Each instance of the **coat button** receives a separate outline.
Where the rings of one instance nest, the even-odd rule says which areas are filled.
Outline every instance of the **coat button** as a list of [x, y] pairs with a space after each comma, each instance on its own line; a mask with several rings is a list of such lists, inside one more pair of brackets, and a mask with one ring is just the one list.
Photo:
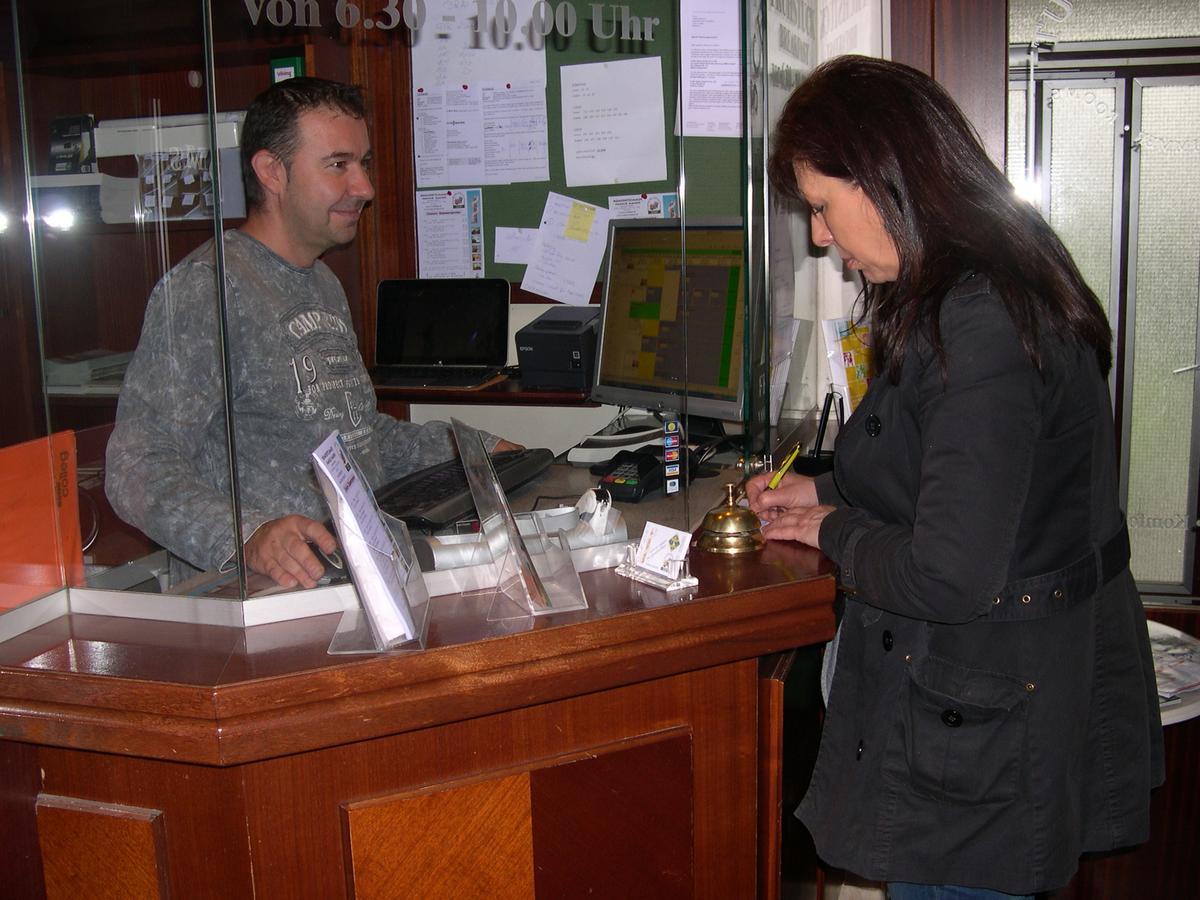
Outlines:
[[958, 727], [962, 724], [963, 718], [961, 713], [955, 709], [947, 709], [941, 713], [941, 719], [946, 726], [951, 727]]
[[861, 760], [863, 753], [864, 747], [864, 743], [860, 740], [857, 747], [856, 754], [856, 760]]
[[865, 428], [868, 435], [872, 437], [876, 437], [881, 433], [882, 427], [880, 419], [876, 415], [872, 414], [867, 417], [865, 424]]
[[889, 652], [893, 649], [894, 643], [894, 639], [890, 630], [884, 630], [882, 634], [882, 645], [885, 651]]

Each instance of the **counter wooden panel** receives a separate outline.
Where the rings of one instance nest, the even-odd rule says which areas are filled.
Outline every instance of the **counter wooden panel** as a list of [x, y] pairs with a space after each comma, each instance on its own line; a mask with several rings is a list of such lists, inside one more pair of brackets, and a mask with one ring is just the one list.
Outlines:
[[[748, 559], [696, 559], [700, 588], [682, 603], [606, 571], [583, 574], [591, 609], [531, 621], [486, 623], [486, 601], [465, 596], [434, 598], [429, 650], [416, 654], [335, 659], [325, 653], [337, 615], [242, 629], [90, 616], [68, 616], [0, 645], [0, 837], [9, 838], [0, 876], [28, 897], [50, 896], [68, 860], [102, 847], [144, 883], [170, 897], [638, 897], [751, 897], [757, 891], [760, 735], [772, 707], [760, 702], [759, 657], [831, 637], [833, 584], [828, 565], [815, 550], [774, 545]], [[78, 883], [76, 895], [107, 896], [104, 884]]]

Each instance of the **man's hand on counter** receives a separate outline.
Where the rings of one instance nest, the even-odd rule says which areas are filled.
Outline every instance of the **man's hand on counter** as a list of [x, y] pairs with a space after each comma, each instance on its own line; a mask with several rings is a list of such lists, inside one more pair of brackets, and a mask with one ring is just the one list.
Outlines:
[[253, 571], [267, 575], [283, 588], [315, 588], [326, 567], [309, 546], [309, 541], [329, 555], [337, 549], [336, 539], [321, 523], [302, 515], [291, 515], [265, 523], [259, 527], [245, 544], [246, 565]]
[[525, 449], [523, 445], [513, 443], [504, 439], [500, 439], [491, 452], [496, 453], [508, 451]]

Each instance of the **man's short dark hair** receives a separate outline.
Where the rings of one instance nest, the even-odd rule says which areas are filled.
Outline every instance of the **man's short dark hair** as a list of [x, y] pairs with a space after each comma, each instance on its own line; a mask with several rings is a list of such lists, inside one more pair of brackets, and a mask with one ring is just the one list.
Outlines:
[[247, 207], [254, 210], [264, 201], [264, 193], [251, 164], [254, 154], [265, 149], [289, 167], [298, 145], [297, 121], [302, 113], [316, 109], [327, 108], [357, 119], [366, 119], [366, 107], [361, 89], [356, 86], [314, 77], [297, 77], [276, 83], [258, 95], [248, 109], [242, 129], [241, 144], [241, 163]]

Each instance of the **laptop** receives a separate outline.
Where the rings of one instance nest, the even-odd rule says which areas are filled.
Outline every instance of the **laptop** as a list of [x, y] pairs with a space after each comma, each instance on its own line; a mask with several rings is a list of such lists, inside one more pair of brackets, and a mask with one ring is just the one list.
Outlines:
[[508, 359], [509, 284], [506, 279], [447, 278], [443, 279], [384, 279], [377, 288], [375, 367], [370, 371], [374, 383], [381, 386], [445, 388], [475, 388], [499, 377]]

